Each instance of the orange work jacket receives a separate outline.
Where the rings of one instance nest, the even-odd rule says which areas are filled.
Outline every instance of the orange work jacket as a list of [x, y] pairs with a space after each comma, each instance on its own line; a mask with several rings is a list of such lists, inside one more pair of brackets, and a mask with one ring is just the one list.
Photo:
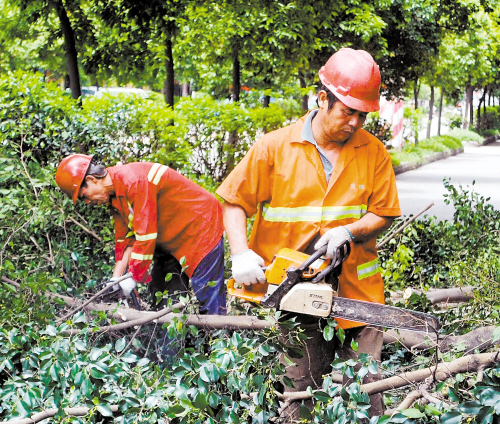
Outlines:
[[[386, 217], [400, 216], [400, 211], [395, 178], [390, 156], [384, 146], [376, 137], [361, 129], [343, 146], [328, 185], [319, 153], [314, 145], [302, 139], [301, 134], [306, 115], [296, 123], [265, 135], [257, 141], [216, 192], [221, 198], [244, 209], [248, 217], [257, 214], [248, 245], [269, 264], [277, 252], [284, 247], [304, 251], [315, 237], [334, 227], [346, 225], [362, 218], [367, 212]], [[364, 242], [353, 242], [351, 254], [343, 265], [343, 270], [339, 280], [339, 296], [384, 304], [384, 285], [379, 269], [375, 237]], [[337, 320], [342, 328], [359, 327], [359, 323]]]
[[151, 263], [156, 246], [170, 253], [178, 260], [185, 256], [187, 268], [186, 272], [190, 277], [199, 263], [219, 242], [223, 234], [222, 209], [220, 202], [207, 191], [169, 167], [155, 163], [140, 162], [107, 168], [114, 186], [115, 196], [112, 200], [112, 211], [115, 224], [115, 254], [117, 262], [122, 259], [124, 250], [129, 246], [133, 245], [129, 269], [134, 279], [139, 282], [148, 282], [150, 278], [147, 271]]

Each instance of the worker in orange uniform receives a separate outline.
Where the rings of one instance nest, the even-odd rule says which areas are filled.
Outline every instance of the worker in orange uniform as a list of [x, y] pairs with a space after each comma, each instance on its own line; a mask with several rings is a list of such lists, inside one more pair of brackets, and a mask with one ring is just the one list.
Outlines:
[[[169, 167], [156, 163], [138, 162], [106, 168], [87, 155], [74, 154], [63, 159], [58, 167], [55, 178], [59, 187], [76, 203], [78, 199], [90, 205], [109, 205], [115, 224], [115, 247], [116, 263], [113, 273], [114, 278], [123, 276], [127, 271], [132, 275], [118, 283], [127, 297], [138, 283], [148, 283], [154, 304], [156, 304], [155, 292], [168, 290], [186, 292], [188, 279], [181, 275], [180, 259], [185, 256], [187, 268], [186, 273], [191, 279], [191, 285], [200, 303], [200, 313], [225, 315], [226, 311], [225, 289], [223, 276], [224, 266], [222, 207], [219, 201], [210, 193]], [[168, 283], [164, 280], [169, 271], [175, 274]], [[147, 270], [153, 260], [154, 264], [150, 277]], [[217, 283], [211, 287], [207, 284], [212, 281]]]
[[[224, 224], [232, 255], [232, 274], [237, 283], [248, 285], [266, 280], [261, 266], [268, 265], [279, 250], [284, 247], [310, 253], [327, 244], [327, 257], [332, 257], [334, 251], [345, 242], [351, 243], [351, 254], [344, 263], [339, 283], [339, 296], [384, 304], [384, 287], [378, 264], [376, 237], [390, 226], [394, 218], [401, 215], [391, 158], [383, 144], [374, 136], [362, 129], [368, 113], [379, 110], [379, 91], [381, 80], [378, 66], [366, 51], [344, 48], [336, 52], [320, 70], [319, 75], [322, 84], [317, 97], [318, 109], [312, 110], [294, 124], [267, 134], [257, 141], [216, 192], [224, 201]], [[346, 359], [364, 351], [380, 361], [383, 337], [380, 329], [342, 320], [337, 320], [340, 327], [346, 330], [346, 343], [336, 351]], [[371, 415], [383, 415], [382, 395], [374, 395], [371, 400]], [[249, 242], [246, 237], [246, 219], [257, 213]], [[359, 343], [359, 351], [353, 352], [350, 348], [350, 339]]]

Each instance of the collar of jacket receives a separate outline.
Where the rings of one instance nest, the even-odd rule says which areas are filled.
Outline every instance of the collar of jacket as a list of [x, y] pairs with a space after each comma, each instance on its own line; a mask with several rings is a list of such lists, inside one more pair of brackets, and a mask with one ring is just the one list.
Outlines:
[[[307, 118], [307, 117], [311, 112], [310, 110], [307, 114], [302, 117], [292, 126], [291, 137], [290, 142], [293, 143], [307, 144], [311, 144], [310, 142], [302, 139], [301, 135], [303, 126]], [[356, 148], [365, 145], [369, 143], [369, 139], [366, 137], [362, 137], [361, 134], [366, 130], [360, 129], [354, 133], [352, 137], [343, 147], [347, 146], [351, 148]]]

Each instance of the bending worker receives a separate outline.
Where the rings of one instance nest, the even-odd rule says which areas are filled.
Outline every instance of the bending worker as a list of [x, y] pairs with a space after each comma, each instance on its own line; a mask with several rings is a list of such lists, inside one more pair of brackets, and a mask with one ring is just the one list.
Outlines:
[[[200, 313], [225, 315], [226, 311], [225, 289], [223, 275], [224, 261], [222, 211], [221, 203], [210, 193], [169, 167], [156, 163], [138, 162], [106, 168], [87, 155], [74, 154], [63, 159], [58, 167], [55, 178], [59, 187], [76, 203], [78, 199], [90, 205], [109, 205], [115, 224], [115, 245], [116, 263], [112, 277], [120, 277], [128, 271], [132, 276], [118, 283], [127, 297], [138, 283], [147, 283], [155, 306], [155, 292], [169, 290], [169, 295], [176, 291], [187, 292], [188, 277], [181, 273], [180, 259], [185, 256], [187, 268], [186, 273], [191, 279], [191, 286], [199, 301]], [[165, 278], [168, 272], [175, 274], [172, 279], [166, 283]], [[154, 264], [150, 277], [147, 270], [153, 260]], [[216, 283], [212, 288], [207, 285], [212, 280]]]
[[[344, 264], [339, 283], [339, 296], [384, 304], [384, 287], [378, 264], [376, 237], [389, 227], [400, 211], [394, 174], [390, 156], [382, 143], [374, 136], [362, 129], [368, 113], [379, 110], [380, 71], [371, 55], [365, 51], [343, 48], [333, 55], [318, 73], [322, 84], [317, 97], [318, 108], [309, 112], [296, 123], [267, 134], [257, 141], [216, 192], [224, 201], [224, 224], [232, 255], [232, 274], [237, 283], [248, 285], [266, 281], [261, 266], [268, 265], [279, 250], [284, 247], [310, 253], [327, 244], [327, 257], [332, 257], [335, 250], [346, 241], [351, 243], [352, 252]], [[359, 323], [337, 320], [340, 327], [346, 330], [346, 340], [342, 347], [336, 347], [340, 356], [346, 358], [364, 352], [380, 361], [383, 337], [380, 329], [365, 326]], [[382, 395], [374, 395], [371, 399], [371, 415], [383, 415]], [[257, 213], [249, 242], [246, 236], [246, 219]], [[358, 341], [359, 348], [357, 352], [350, 350], [350, 340]]]

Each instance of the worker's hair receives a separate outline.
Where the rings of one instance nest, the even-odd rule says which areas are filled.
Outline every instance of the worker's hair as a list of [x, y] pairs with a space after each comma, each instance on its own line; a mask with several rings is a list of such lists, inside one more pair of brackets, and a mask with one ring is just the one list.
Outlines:
[[86, 182], [85, 177], [89, 175], [93, 176], [98, 179], [102, 179], [102, 178], [106, 177], [107, 173], [108, 173], [106, 167], [98, 162], [97, 161], [96, 159], [92, 158], [91, 162], [83, 180], [81, 187], [85, 187], [87, 186]]
[[[319, 90], [318, 95], [320, 91], [325, 91], [327, 95], [328, 105], [328, 111], [329, 113], [332, 109], [335, 103], [340, 100], [324, 85], [321, 85]], [[316, 102], [319, 108], [319, 103], [318, 98], [317, 98]]]

